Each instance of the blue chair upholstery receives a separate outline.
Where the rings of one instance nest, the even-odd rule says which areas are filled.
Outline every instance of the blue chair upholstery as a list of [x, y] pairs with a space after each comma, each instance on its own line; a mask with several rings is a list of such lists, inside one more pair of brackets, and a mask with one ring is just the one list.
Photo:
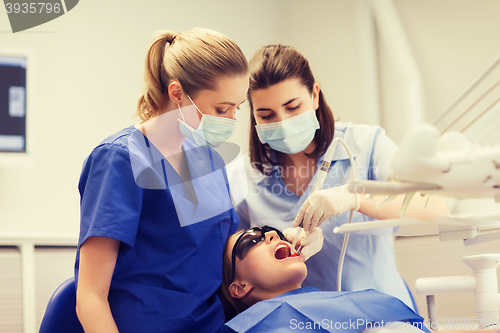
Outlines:
[[74, 278], [71, 278], [62, 283], [56, 290], [49, 301], [42, 320], [39, 333], [85, 333], [76, 315], [76, 291]]

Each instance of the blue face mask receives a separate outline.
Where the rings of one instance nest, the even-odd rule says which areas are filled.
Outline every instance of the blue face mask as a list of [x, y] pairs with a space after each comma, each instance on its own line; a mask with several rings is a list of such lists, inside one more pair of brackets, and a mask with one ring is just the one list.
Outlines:
[[183, 120], [178, 119], [180, 123], [179, 126], [181, 133], [191, 141], [199, 146], [210, 145], [216, 147], [229, 139], [232, 135], [236, 126], [236, 120], [223, 117], [214, 116], [201, 113], [201, 112], [188, 95], [187, 96], [188, 98], [202, 116], [200, 124], [196, 130], [193, 127], [186, 123], [179, 104], [178, 107]]
[[267, 143], [272, 149], [287, 154], [295, 154], [305, 150], [312, 140], [313, 140], [316, 130], [320, 128], [316, 115], [316, 112], [313, 107], [311, 109], [301, 114], [280, 122], [265, 124], [259, 124], [255, 126], [259, 139], [263, 144]]

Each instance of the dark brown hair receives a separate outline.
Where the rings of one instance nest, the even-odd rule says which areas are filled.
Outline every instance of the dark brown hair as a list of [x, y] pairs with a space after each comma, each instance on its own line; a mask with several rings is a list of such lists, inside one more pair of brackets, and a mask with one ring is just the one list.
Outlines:
[[[230, 242], [228, 237], [223, 255], [223, 277], [221, 285], [218, 291], [219, 296], [223, 305], [224, 310], [227, 321], [231, 319], [235, 316], [248, 308], [248, 305], [244, 304], [242, 300], [233, 298], [229, 290], [229, 287], [232, 281], [230, 281], [231, 277], [232, 264], [231, 259], [231, 255], [232, 247], [230, 250], [228, 245]], [[247, 230], [242, 230], [229, 237], [237, 237]]]
[[166, 101], [168, 85], [173, 81], [178, 81], [186, 94], [193, 96], [198, 91], [202, 89], [215, 89], [216, 80], [222, 76], [235, 77], [239, 75], [244, 75], [248, 73], [248, 63], [243, 53], [236, 43], [221, 33], [206, 29], [195, 28], [183, 33], [179, 33], [168, 30], [159, 34], [150, 45], [147, 53], [145, 67], [145, 90], [138, 102], [136, 114], [144, 121], [156, 116]]
[[[269, 45], [260, 49], [254, 54], [249, 63], [250, 69], [250, 83], [248, 95], [248, 100], [250, 104], [251, 115], [250, 138], [250, 156], [252, 165], [264, 174], [268, 174], [268, 168], [279, 164], [277, 160], [273, 159], [273, 151], [276, 155], [281, 153], [273, 150], [268, 144], [262, 144], [259, 139], [255, 127], [256, 123], [253, 111], [253, 106], [250, 93], [255, 90], [267, 88], [289, 79], [298, 79], [309, 91], [312, 94], [315, 81], [307, 59], [293, 47], [280, 45]], [[305, 155], [311, 158], [318, 158], [324, 154], [333, 140], [334, 130], [334, 120], [332, 112], [327, 104], [321, 91], [319, 92], [319, 108], [315, 111], [320, 125], [320, 129], [316, 131], [314, 138], [315, 147], [314, 151]]]

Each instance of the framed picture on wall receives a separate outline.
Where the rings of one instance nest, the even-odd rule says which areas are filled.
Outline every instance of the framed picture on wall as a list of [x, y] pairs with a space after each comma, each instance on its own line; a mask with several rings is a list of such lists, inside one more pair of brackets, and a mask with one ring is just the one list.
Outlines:
[[27, 56], [16, 56], [0, 54], [0, 152], [25, 153], [27, 150], [27, 119], [26, 104], [27, 88], [26, 84], [27, 80]]

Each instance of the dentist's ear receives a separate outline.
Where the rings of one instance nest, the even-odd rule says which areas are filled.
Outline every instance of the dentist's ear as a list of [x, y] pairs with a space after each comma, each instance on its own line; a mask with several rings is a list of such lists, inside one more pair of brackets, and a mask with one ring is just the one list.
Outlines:
[[168, 89], [168, 95], [173, 104], [178, 105], [182, 104], [182, 98], [184, 94], [183, 89], [181, 85], [178, 81], [174, 81], [169, 84]]
[[229, 286], [229, 290], [232, 297], [236, 299], [241, 299], [245, 297], [253, 288], [250, 284], [242, 282], [238, 281], [240, 280], [236, 280]]
[[319, 107], [319, 98], [320, 88], [318, 83], [316, 81], [313, 86], [313, 106], [314, 110], [317, 110]]

